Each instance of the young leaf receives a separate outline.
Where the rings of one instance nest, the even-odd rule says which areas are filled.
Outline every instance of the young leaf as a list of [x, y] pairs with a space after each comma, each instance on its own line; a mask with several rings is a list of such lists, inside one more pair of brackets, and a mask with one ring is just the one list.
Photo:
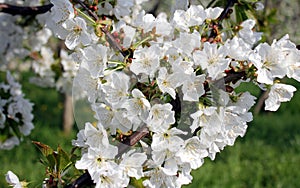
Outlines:
[[43, 156], [48, 157], [46, 156], [52, 155], [54, 151], [51, 147], [40, 142], [34, 141], [31, 142], [36, 145], [38, 149], [42, 152]]

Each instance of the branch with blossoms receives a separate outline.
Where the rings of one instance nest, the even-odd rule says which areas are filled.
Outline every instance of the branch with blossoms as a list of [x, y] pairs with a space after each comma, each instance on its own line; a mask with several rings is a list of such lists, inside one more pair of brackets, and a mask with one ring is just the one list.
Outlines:
[[38, 142], [34, 142], [41, 150], [47, 160], [43, 161], [46, 166], [50, 178], [44, 183], [48, 185], [66, 185], [62, 177], [70, 166], [82, 171], [82, 175], [66, 187], [75, 187], [87, 183], [93, 183], [98, 187], [126, 187], [134, 183], [147, 187], [179, 187], [192, 182], [191, 171], [201, 167], [206, 157], [214, 160], [217, 154], [227, 146], [234, 145], [236, 138], [244, 136], [247, 130], [247, 124], [254, 119], [250, 110], [255, 103], [255, 97], [248, 92], [236, 93], [241, 82], [251, 82], [268, 91], [269, 95], [265, 102], [265, 110], [276, 111], [282, 102], [286, 102], [291, 99], [296, 89], [290, 85], [279, 83], [282, 78], [287, 77], [300, 81], [298, 60], [300, 56], [295, 44], [290, 41], [288, 35], [270, 45], [266, 43], [259, 43], [262, 33], [255, 31], [255, 20], [241, 17], [242, 22], [229, 20], [231, 12], [242, 4], [250, 10], [253, 4], [246, 1], [228, 1], [225, 9], [218, 7], [205, 9], [199, 5], [189, 5], [187, 1], [181, 1], [181, 6], [170, 19], [164, 14], [160, 14], [156, 17], [141, 10], [141, 1], [94, 1], [93, 9], [83, 1], [51, 0], [53, 6], [46, 16], [45, 26], [56, 36], [64, 41], [79, 67], [73, 82], [73, 95], [76, 100], [86, 100], [94, 118], [94, 122], [86, 122], [77, 135], [77, 139], [72, 141], [73, 147], [81, 149], [81, 153], [75, 160], [73, 154], [67, 155], [59, 146], [56, 152], [49, 147]]
[[[197, 77], [199, 83], [194, 88], [199, 87], [200, 92], [196, 91], [194, 94], [199, 97], [205, 99], [211, 93], [216, 96], [212, 96], [214, 101], [209, 101], [212, 103], [206, 103], [204, 109], [191, 114], [193, 123], [191, 126], [193, 133], [193, 138], [196, 139], [199, 135], [203, 139], [207, 136], [201, 135], [201, 132], [205, 131], [205, 127], [198, 118], [211, 118], [210, 111], [215, 110], [214, 103], [215, 101], [218, 105], [230, 105], [228, 109], [235, 108], [233, 104], [239, 100], [246, 100], [249, 104], [241, 111], [248, 111], [254, 102], [254, 97], [247, 95], [234, 95], [234, 84], [236, 84], [240, 81], [244, 81], [249, 78], [256, 81], [259, 68], [255, 63], [254, 59], [250, 61], [248, 59], [239, 57], [239, 55], [227, 51], [225, 56], [223, 53], [227, 50], [212, 43], [220, 43], [221, 45], [222, 39], [214, 40], [221, 35], [219, 32], [215, 32], [216, 35], [206, 35], [213, 39], [211, 43], [205, 42], [199, 51], [198, 47], [196, 35], [190, 34], [185, 34], [189, 37], [195, 37], [195, 41], [189, 41], [194, 46], [189, 49], [188, 46], [184, 46], [188, 49], [183, 49], [180, 43], [185, 43], [185, 40], [191, 40], [188, 38], [175, 40], [174, 45], [177, 49], [182, 50], [179, 55], [175, 51], [175, 56], [187, 55], [186, 58], [190, 58], [188, 54], [192, 53], [195, 65], [200, 65], [200, 69], [194, 68], [196, 75], [208, 74], [207, 78], [201, 77]], [[158, 71], [158, 76], [154, 80], [150, 68], [147, 70], [141, 70], [145, 67], [139, 64], [145, 63], [145, 65], [152, 66], [156, 63], [155, 59], [159, 53], [159, 47], [147, 42], [137, 48], [132, 48], [133, 53], [133, 57], [130, 61], [122, 62], [125, 64], [119, 69], [124, 70], [128, 67], [130, 67], [131, 74], [137, 75], [145, 74], [148, 76], [149, 82], [141, 81], [137, 77], [136, 80], [139, 84], [135, 85], [128, 100], [121, 104], [122, 110], [120, 109], [121, 113], [125, 108], [129, 116], [132, 114], [132, 109], [136, 105], [140, 106], [134, 110], [140, 119], [143, 119], [144, 110], [149, 108], [150, 104], [146, 101], [152, 99], [156, 96], [164, 96], [167, 92], [168, 98], [165, 102], [172, 105], [170, 106], [173, 111], [173, 115], [177, 116], [174, 107], [179, 104], [171, 102], [178, 98], [177, 93], [174, 88], [172, 81], [184, 82], [176, 79], [181, 76], [172, 76], [172, 74], [176, 75], [176, 68], [168, 70], [164, 66]], [[162, 140], [167, 140], [169, 137], [173, 139], [178, 139], [179, 145], [183, 141], [176, 134], [186, 134], [173, 125], [168, 131], [166, 128], [158, 128], [155, 126], [159, 125], [164, 126], [163, 119], [168, 117], [170, 112], [165, 111], [165, 117], [162, 116], [159, 121], [154, 123], [150, 120], [142, 120], [148, 125], [140, 127], [145, 131], [137, 130], [129, 136], [123, 136], [123, 132], [119, 135], [123, 137], [116, 137], [121, 142], [115, 155], [115, 157], [122, 159], [124, 152], [127, 152], [130, 148], [125, 145], [133, 146], [140, 141], [147, 135], [152, 134], [153, 138], [151, 146], [154, 163], [155, 163], [155, 156], [157, 152], [164, 152], [164, 147], [159, 148], [153, 143], [158, 142], [154, 139], [157, 137]], [[108, 102], [112, 104], [103, 107], [99, 113], [97, 118], [104, 126], [108, 126], [101, 120], [102, 116], [102, 113], [114, 113], [113, 111], [114, 105], [119, 106], [119, 104], [115, 104], [109, 95], [116, 95], [110, 92], [123, 88], [122, 84], [126, 85], [126, 82], [120, 81], [130, 79], [126, 76], [118, 73], [114, 73], [105, 80], [103, 86], [103, 91], [107, 97]], [[247, 38], [246, 33], [255, 36], [259, 34], [252, 31], [253, 28], [251, 19], [249, 21], [244, 23], [242, 31], [239, 31], [238, 35]], [[227, 114], [238, 114], [247, 116], [247, 120], [239, 119], [238, 121], [243, 128], [251, 118], [250, 113], [240, 114], [240, 112], [234, 111]], [[250, 51], [249, 47], [257, 42], [258, 38], [252, 38], [251, 44], [242, 43], [240, 51]], [[233, 6], [233, 0], [224, 11], [221, 12], [221, 16], [213, 19], [221, 21], [225, 18], [221, 17], [228, 14], [229, 7]], [[226, 65], [226, 67], [221, 70], [215, 69], [212, 64], [217, 63]], [[173, 57], [171, 53], [170, 55], [163, 58], [163, 63], [169, 63]], [[231, 44], [233, 49], [236, 43], [242, 41], [234, 40], [228, 42], [228, 50]], [[90, 168], [86, 166], [82, 167], [83, 159], [87, 160], [86, 156], [82, 156], [82, 162], [78, 162], [78, 168]], [[114, 83], [115, 86], [106, 85], [114, 79], [118, 80], [123, 84]], [[159, 29], [157, 25], [156, 30], [148, 30], [154, 37], [152, 38], [157, 38], [156, 33]], [[192, 96], [188, 96], [188, 94], [184, 92], [183, 100], [189, 100], [193, 101]], [[213, 29], [218, 31], [222, 29], [220, 25], [215, 25], [212, 20]], [[199, 148], [204, 154], [214, 159], [215, 153], [206, 153]], [[150, 113], [148, 117], [153, 117], [157, 111], [150, 109]], [[189, 29], [194, 33], [200, 30], [191, 26]], [[166, 171], [171, 170], [169, 166], [165, 165], [161, 165]], [[127, 96], [125, 86], [124, 90], [117, 91], [121, 93], [124, 92], [123, 96]], [[178, 120], [172, 119], [167, 125], [173, 124]], [[212, 51], [218, 51], [219, 54], [215, 57], [216, 54], [210, 54]], [[163, 143], [172, 148], [170, 141]], [[177, 62], [172, 60], [171, 66], [181, 66], [174, 64]], [[220, 78], [219, 74], [221, 74], [224, 70], [225, 76]], [[183, 91], [186, 87], [185, 83], [181, 83]], [[98, 124], [98, 129], [103, 130], [103, 126]], [[154, 183], [150, 181], [145, 181], [145, 184]], [[149, 92], [149, 88], [153, 88], [153, 93]], [[217, 90], [224, 88], [225, 88], [224, 92]], [[228, 101], [231, 101], [233, 106], [228, 104]], [[178, 27], [184, 31], [185, 28], [180, 28], [179, 22]], [[201, 89], [201, 83], [204, 90], [202, 92]], [[177, 14], [183, 14], [179, 10]], [[188, 62], [184, 62], [186, 66], [188, 66]], [[225, 58], [222, 60], [218, 60], [218, 58]], [[119, 129], [127, 130], [125, 127]], [[202, 62], [207, 59], [207, 63]], [[244, 133], [236, 135], [242, 136]], [[209, 27], [208, 32], [212, 30]], [[146, 30], [146, 26], [142, 29]], [[294, 91], [292, 87], [290, 91]], [[148, 31], [141, 31], [146, 33]], [[153, 58], [151, 61], [149, 57]], [[180, 71], [186, 71], [185, 69]], [[162, 111], [164, 109], [158, 109]], [[89, 141], [85, 141], [87, 144]], [[223, 108], [219, 106], [218, 108]], [[226, 144], [231, 144], [232, 142]]]

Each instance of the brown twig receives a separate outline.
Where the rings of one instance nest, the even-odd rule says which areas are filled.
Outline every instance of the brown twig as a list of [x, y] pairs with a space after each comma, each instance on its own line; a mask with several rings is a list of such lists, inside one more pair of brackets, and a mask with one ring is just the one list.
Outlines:
[[148, 130], [147, 126], [142, 126], [139, 130], [134, 133], [127, 139], [123, 142], [118, 145], [118, 153], [116, 157], [119, 157], [129, 149], [130, 149], [131, 146], [133, 146], [144, 137], [149, 133], [149, 128]]
[[244, 78], [246, 76], [246, 72], [244, 71], [240, 71], [242, 72], [231, 72], [227, 74], [224, 78], [224, 81], [226, 84], [231, 83], [229, 82], [235, 83], [239, 80]]
[[48, 12], [53, 6], [53, 4], [49, 4], [40, 6], [20, 6], [12, 5], [4, 3], [0, 3], [0, 12], [6, 13], [12, 15], [18, 15], [27, 16], [29, 15], [34, 16], [38, 14], [42, 14]]
[[264, 91], [260, 96], [258, 101], [254, 108], [254, 113], [255, 115], [259, 114], [263, 107], [265, 101], [268, 97], [269, 93], [269, 91]]
[[209, 85], [209, 83], [213, 84], [216, 87], [220, 89], [226, 89], [225, 85], [231, 83], [236, 83], [238, 80], [243, 79], [246, 77], [246, 72], [244, 71], [238, 72], [234, 72], [233, 70], [229, 72], [228, 72], [226, 76], [217, 80], [213, 81], [207, 80], [204, 84], [205, 91], [206, 91], [210, 90]]
[[79, 0], [73, 0], [74, 3], [78, 3], [81, 7], [87, 11], [89, 15], [93, 17], [93, 18], [96, 22], [99, 21], [99, 18], [96, 13], [95, 13], [83, 2]]
[[219, 23], [220, 22], [227, 17], [228, 14], [232, 6], [236, 3], [237, 3], [237, 0], [228, 0], [226, 7], [224, 9], [221, 14], [218, 18]]
[[87, 171], [83, 174], [72, 183], [68, 185], [67, 185], [63, 188], [79, 188], [85, 186], [93, 185], [94, 184], [89, 173]]

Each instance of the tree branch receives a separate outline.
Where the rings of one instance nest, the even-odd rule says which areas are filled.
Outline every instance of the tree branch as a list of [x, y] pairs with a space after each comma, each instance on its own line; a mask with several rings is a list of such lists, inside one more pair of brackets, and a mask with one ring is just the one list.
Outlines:
[[135, 144], [149, 133], [148, 127], [144, 126], [139, 129], [139, 130], [134, 133], [128, 138], [118, 145], [118, 153], [116, 157], [119, 157], [129, 149], [130, 149], [130, 147], [135, 145]]
[[226, 19], [227, 14], [228, 14], [231, 7], [236, 3], [237, 3], [237, 0], [228, 0], [226, 7], [224, 9], [221, 14], [218, 18], [219, 21], [222, 21], [225, 17]]
[[260, 96], [257, 102], [257, 103], [254, 108], [254, 113], [255, 115], [259, 114], [259, 113], [263, 107], [265, 101], [268, 97], [269, 93], [269, 91], [263, 91], [263, 92]]
[[71, 184], [65, 186], [64, 188], [79, 188], [85, 186], [93, 185], [94, 184], [89, 173], [87, 171], [78, 178]]
[[240, 71], [242, 72], [231, 72], [227, 74], [224, 78], [224, 81], [226, 84], [231, 83], [229, 82], [235, 83], [239, 80], [244, 78], [246, 76], [246, 72], [244, 71]]
[[0, 12], [6, 13], [12, 15], [20, 15], [25, 16], [29, 15], [34, 16], [38, 14], [42, 14], [48, 12], [51, 8], [53, 5], [54, 4], [50, 4], [39, 6], [20, 6], [12, 5], [4, 3], [0, 3]]
[[226, 90], [226, 84], [232, 83], [236, 83], [238, 80], [243, 79], [246, 77], [246, 72], [244, 71], [239, 72], [235, 72], [232, 70], [229, 72], [228, 72], [226, 76], [217, 80], [213, 81], [209, 81], [209, 80], [204, 83], [205, 92], [210, 90], [209, 82], [213, 84], [216, 87], [220, 89]]

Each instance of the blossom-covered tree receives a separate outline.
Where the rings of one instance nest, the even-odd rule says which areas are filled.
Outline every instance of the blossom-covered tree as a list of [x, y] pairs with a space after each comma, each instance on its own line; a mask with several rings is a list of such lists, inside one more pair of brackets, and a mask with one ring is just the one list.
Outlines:
[[[156, 16], [143, 11], [142, 4], [145, 0], [88, 1], [50, 0], [51, 4], [33, 8], [28, 12], [43, 13], [36, 17], [42, 27], [40, 37], [34, 39], [30, 51], [22, 45], [12, 47], [6, 43], [2, 58], [8, 62], [12, 60], [12, 54], [17, 54], [19, 58], [30, 57], [33, 62], [33, 69], [37, 74], [36, 81], [41, 85], [55, 86], [66, 92], [72, 92], [75, 104], [77, 100], [85, 100], [94, 114], [94, 121], [85, 123], [72, 143], [75, 148], [80, 149], [81, 155], [75, 159], [60, 148], [56, 152], [48, 146], [34, 141], [48, 161], [47, 171], [49, 176], [42, 186], [56, 186], [76, 187], [91, 183], [97, 187], [126, 187], [135, 183], [147, 187], [181, 187], [192, 182], [191, 171], [202, 166], [206, 157], [214, 160], [217, 154], [228, 145], [233, 146], [236, 138], [244, 136], [247, 130], [247, 123], [254, 119], [250, 110], [257, 99], [248, 92], [237, 93], [236, 90], [242, 82], [252, 82], [264, 90], [270, 91], [266, 101], [265, 110], [276, 111], [282, 102], [290, 101], [296, 89], [291, 85], [280, 83], [282, 78], [287, 77], [299, 81], [299, 67], [300, 53], [287, 34], [279, 40], [274, 40], [272, 44], [259, 43], [262, 33], [255, 30], [255, 20], [244, 14], [237, 14], [236, 19], [230, 17], [235, 8], [241, 6], [250, 11], [255, 11], [263, 5], [258, 2], [243, 0], [239, 1], [229, 0], [224, 8], [216, 7], [205, 8], [201, 5], [189, 4], [189, 1], [177, 1], [173, 14], [169, 16], [163, 12]], [[10, 85], [2, 84], [2, 89], [10, 97], [1, 99], [1, 121], [0, 128], [11, 130], [11, 120], [15, 120], [21, 133], [27, 136], [32, 128], [31, 104], [22, 98], [28, 109], [22, 116], [24, 125], [19, 126], [20, 120], [15, 118], [18, 108], [10, 109], [14, 95], [12, 79], [8, 72], [7, 80]], [[47, 44], [48, 38], [52, 35], [63, 41], [67, 49], [60, 51], [60, 71], [56, 72], [54, 56]], [[64, 175], [71, 165], [82, 171], [82, 175], [72, 182], [65, 182]], [[7, 182], [16, 187], [22, 185], [12, 172], [7, 173]], [[2, 143], [4, 149], [9, 149], [5, 143], [10, 143], [10, 139], [21, 138], [12, 136], [18, 132], [14, 130]], [[13, 6], [6, 8], [3, 12], [13, 12]], [[16, 30], [22, 29], [16, 24]]]

